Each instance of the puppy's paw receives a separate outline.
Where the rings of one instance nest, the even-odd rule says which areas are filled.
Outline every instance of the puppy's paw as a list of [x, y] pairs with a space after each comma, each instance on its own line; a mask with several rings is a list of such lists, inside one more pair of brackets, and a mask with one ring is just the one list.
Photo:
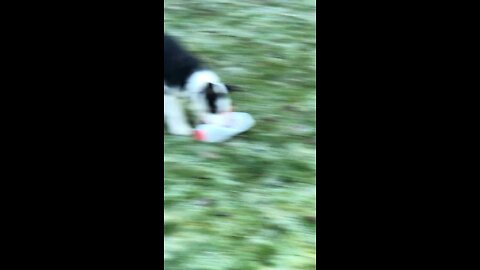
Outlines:
[[187, 126], [176, 126], [169, 128], [169, 133], [173, 135], [182, 136], [190, 136], [193, 134], [193, 130], [191, 127]]

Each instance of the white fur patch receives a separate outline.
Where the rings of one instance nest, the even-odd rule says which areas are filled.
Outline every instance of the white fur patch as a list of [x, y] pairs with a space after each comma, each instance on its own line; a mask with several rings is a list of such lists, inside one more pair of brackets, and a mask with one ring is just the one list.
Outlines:
[[218, 85], [221, 84], [221, 80], [217, 74], [211, 71], [207, 70], [201, 70], [203, 71], [198, 71], [192, 74], [187, 81], [187, 82], [185, 87], [188, 92], [194, 93], [198, 93], [201, 91], [210, 83]]
[[176, 135], [181, 135], [188, 136], [192, 134], [192, 130], [189, 124], [188, 124], [184, 109], [181, 104], [177, 97], [170, 95], [164, 95], [164, 118], [167, 124], [170, 133]]

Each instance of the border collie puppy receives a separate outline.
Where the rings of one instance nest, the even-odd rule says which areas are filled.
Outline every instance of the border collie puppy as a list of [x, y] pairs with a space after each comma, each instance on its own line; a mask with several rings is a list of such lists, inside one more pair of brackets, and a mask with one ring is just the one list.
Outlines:
[[176, 135], [183, 135], [187, 136], [192, 134], [192, 128], [187, 119], [183, 101], [186, 101], [188, 108], [193, 114], [196, 124], [199, 123], [205, 114], [215, 114], [232, 111], [231, 100], [228, 93], [234, 89], [222, 83], [219, 77], [213, 72], [207, 68], [196, 58], [189, 53], [174, 39], [164, 33], [164, 121], [166, 122], [169, 133]]

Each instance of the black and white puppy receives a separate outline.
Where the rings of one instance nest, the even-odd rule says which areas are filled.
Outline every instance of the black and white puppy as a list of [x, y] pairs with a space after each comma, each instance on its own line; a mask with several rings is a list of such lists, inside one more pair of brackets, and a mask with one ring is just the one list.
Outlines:
[[223, 83], [217, 74], [207, 68], [195, 57], [188, 52], [172, 37], [164, 34], [164, 119], [167, 125], [169, 133], [176, 135], [192, 135], [192, 128], [187, 119], [186, 114], [186, 109], [183, 105], [183, 101], [187, 102], [188, 108], [193, 114], [197, 123], [207, 114], [215, 114], [232, 111], [232, 103], [228, 93], [234, 88], [228, 86]]

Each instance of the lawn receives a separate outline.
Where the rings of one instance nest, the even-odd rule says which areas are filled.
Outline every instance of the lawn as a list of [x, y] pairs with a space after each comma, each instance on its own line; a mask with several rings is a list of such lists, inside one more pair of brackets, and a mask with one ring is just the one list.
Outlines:
[[164, 30], [181, 39], [185, 46], [197, 53], [227, 82], [243, 87], [247, 92], [234, 94], [236, 110], [251, 113], [258, 122], [254, 129], [226, 143], [213, 145], [194, 142], [191, 138], [164, 136], [164, 248], [165, 269], [188, 270], [310, 269], [315, 269], [316, 251], [316, 127], [316, 70], [315, 1], [250, 0], [246, 1], [205, 0], [164, 1]]

